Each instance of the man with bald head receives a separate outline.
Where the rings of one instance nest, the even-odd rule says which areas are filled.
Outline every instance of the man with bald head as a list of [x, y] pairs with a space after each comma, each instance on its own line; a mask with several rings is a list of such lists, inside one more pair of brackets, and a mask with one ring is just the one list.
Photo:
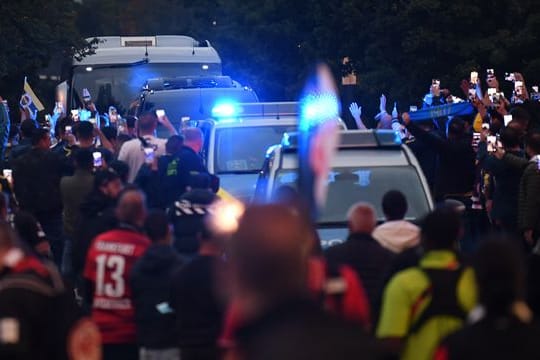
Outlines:
[[377, 224], [377, 217], [376, 212], [372, 205], [365, 203], [357, 203], [351, 207], [348, 213], [348, 219], [349, 235], [347, 239], [344, 243], [331, 247], [325, 252], [325, 256], [330, 264], [334, 266], [343, 265], [349, 265], [356, 271], [365, 288], [371, 307], [372, 319], [377, 319], [377, 316], [383, 287], [384, 275], [391, 263], [393, 255], [390, 251], [381, 246], [371, 235]]
[[84, 277], [86, 281], [86, 299], [90, 302], [92, 317], [100, 330], [103, 344], [103, 359], [138, 359], [138, 351], [136, 343], [136, 330], [134, 308], [132, 301], [132, 293], [129, 281], [129, 275], [135, 263], [145, 252], [150, 245], [150, 241], [142, 232], [147, 213], [144, 193], [137, 190], [128, 190], [121, 194], [115, 212], [118, 222], [117, 228], [98, 235], [93, 241], [88, 252], [84, 273]]
[[229, 243], [230, 274], [233, 286], [233, 296], [238, 305], [241, 318], [245, 320], [235, 334], [237, 349], [236, 357], [243, 360], [254, 359], [292, 359], [350, 359], [354, 358], [371, 359], [375, 357], [375, 346], [364, 334], [361, 328], [343, 322], [324, 311], [321, 305], [309, 293], [307, 285], [308, 262], [313, 246], [313, 233], [304, 216], [292, 208], [284, 205], [266, 205], [250, 207], [241, 219], [238, 230]]
[[202, 131], [198, 128], [187, 128], [182, 131], [182, 133], [184, 140], [183, 146], [179, 153], [179, 160], [177, 170], [178, 175], [182, 189], [182, 193], [196, 187], [197, 180], [203, 175], [208, 175], [208, 171], [200, 154], [203, 148], [204, 140]]

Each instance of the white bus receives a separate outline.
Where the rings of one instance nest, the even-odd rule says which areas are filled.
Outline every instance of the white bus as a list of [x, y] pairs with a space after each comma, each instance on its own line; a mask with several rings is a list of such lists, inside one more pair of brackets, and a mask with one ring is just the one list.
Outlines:
[[105, 109], [109, 105], [116, 105], [121, 113], [125, 113], [133, 102], [137, 99], [142, 87], [148, 79], [155, 78], [187, 76], [208, 76], [222, 74], [221, 60], [217, 52], [208, 41], [199, 41], [187, 36], [146, 36], [128, 37], [118, 36], [96, 37], [99, 41], [94, 54], [84, 57], [81, 61], [73, 60], [73, 65], [70, 84], [70, 107], [74, 108], [79, 105], [83, 95], [83, 89], [87, 88], [98, 108]]

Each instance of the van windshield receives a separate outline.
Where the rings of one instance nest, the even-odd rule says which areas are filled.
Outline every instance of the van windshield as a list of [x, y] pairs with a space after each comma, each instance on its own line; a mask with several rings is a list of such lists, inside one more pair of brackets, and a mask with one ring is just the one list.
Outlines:
[[72, 89], [81, 96], [84, 88], [88, 89], [98, 109], [106, 109], [111, 105], [115, 105], [121, 114], [125, 114], [129, 108], [130, 104], [134, 102], [138, 98], [142, 87], [148, 79], [163, 77], [194, 76], [205, 75], [221, 75], [221, 64], [209, 64], [208, 70], [202, 70], [202, 63], [143, 63], [133, 66], [111, 65], [111, 67], [101, 65], [93, 67], [91, 66], [76, 66], [73, 70], [73, 76]]
[[236, 127], [217, 129], [215, 137], [215, 170], [217, 174], [222, 173], [257, 172], [261, 170], [267, 149], [271, 146], [280, 143], [284, 133], [296, 131], [296, 125], [276, 125], [272, 126], [264, 126]]
[[[379, 220], [384, 218], [381, 203], [384, 194], [390, 190], [398, 190], [406, 195], [408, 203], [408, 211], [405, 218], [412, 220], [419, 219], [429, 212], [429, 206], [427, 196], [423, 188], [418, 174], [413, 166], [403, 166], [381, 167], [345, 167], [333, 168], [329, 174], [327, 202], [319, 220], [319, 224], [332, 223], [346, 223], [347, 212], [351, 206], [360, 201], [372, 204], [376, 209]], [[279, 170], [276, 176], [274, 191], [283, 186], [296, 188], [297, 174], [297, 169]]]

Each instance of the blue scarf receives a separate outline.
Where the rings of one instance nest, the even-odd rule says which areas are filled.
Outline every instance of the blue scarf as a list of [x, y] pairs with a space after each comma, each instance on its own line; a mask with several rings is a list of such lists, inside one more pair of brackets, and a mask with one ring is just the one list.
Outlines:
[[468, 102], [460, 102], [462, 103], [448, 104], [438, 106], [434, 106], [414, 112], [409, 113], [411, 120], [414, 121], [428, 120], [442, 117], [455, 116], [469, 115], [474, 113], [474, 107]]

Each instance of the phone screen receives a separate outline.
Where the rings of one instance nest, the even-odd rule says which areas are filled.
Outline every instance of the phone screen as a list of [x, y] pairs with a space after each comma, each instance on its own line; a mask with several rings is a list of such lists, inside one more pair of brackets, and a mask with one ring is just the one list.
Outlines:
[[10, 169], [4, 169], [3, 172], [3, 176], [11, 185], [12, 181], [12, 170]]
[[154, 149], [152, 148], [144, 148], [145, 158], [145, 163], [148, 164], [152, 164], [154, 160], [155, 155], [154, 154]]
[[504, 115], [504, 124], [506, 128], [513, 119], [513, 116], [511, 115]]
[[418, 110], [417, 106], [410, 106], [409, 109], [410, 112], [416, 112]]
[[100, 167], [103, 165], [102, 156], [101, 152], [93, 152], [93, 157], [94, 161], [93, 163], [96, 168]]
[[161, 109], [157, 109], [159, 110], [156, 110], [156, 116], [160, 118], [165, 116], [165, 110]]
[[496, 150], [497, 139], [496, 136], [488, 136], [487, 139], [487, 148], [488, 152], [495, 152]]
[[66, 126], [65, 129], [65, 133], [68, 134], [72, 134], [72, 126]]

